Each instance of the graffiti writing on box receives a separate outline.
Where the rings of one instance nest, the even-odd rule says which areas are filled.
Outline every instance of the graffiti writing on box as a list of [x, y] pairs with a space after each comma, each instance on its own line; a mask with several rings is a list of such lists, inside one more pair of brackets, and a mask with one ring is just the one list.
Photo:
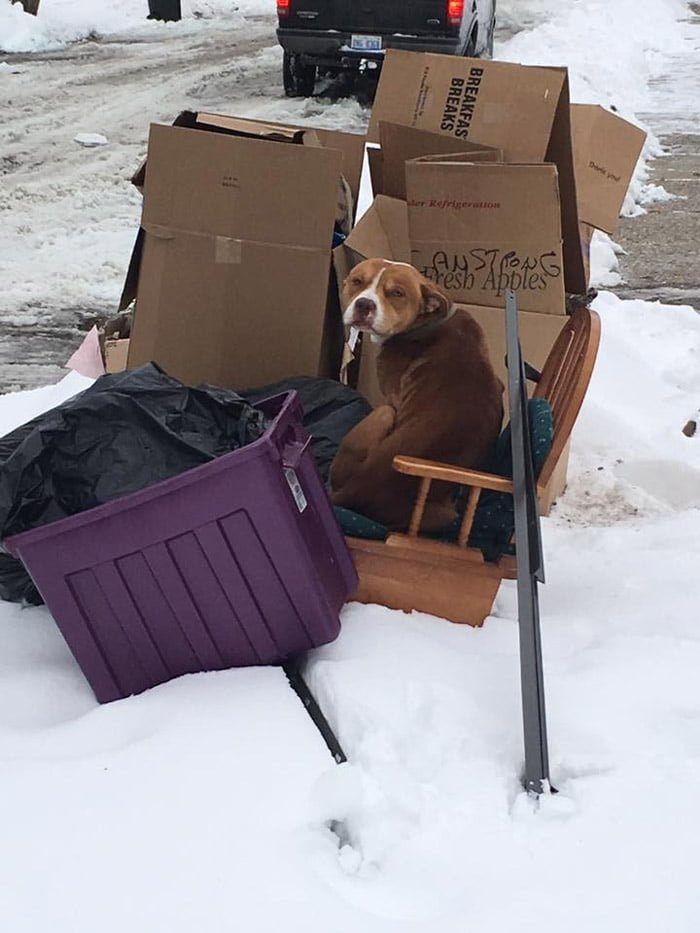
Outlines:
[[514, 250], [475, 248], [463, 253], [458, 253], [442, 250], [435, 252], [430, 263], [421, 268], [421, 272], [431, 281], [449, 291], [487, 291], [500, 298], [508, 288], [518, 291], [544, 291], [552, 281], [561, 277], [562, 270], [559, 255], [553, 251], [531, 254], [524, 254]]

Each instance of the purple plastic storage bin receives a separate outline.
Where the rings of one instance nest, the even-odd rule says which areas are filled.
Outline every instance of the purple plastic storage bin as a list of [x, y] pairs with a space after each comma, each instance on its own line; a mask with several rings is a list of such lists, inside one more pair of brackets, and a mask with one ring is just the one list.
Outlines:
[[301, 421], [302, 409], [295, 392], [266, 400], [258, 405], [273, 421], [263, 436], [253, 443], [185, 473], [80, 514], [7, 538], [6, 548], [22, 560], [101, 703], [131, 695], [185, 673], [278, 662], [296, 652], [331, 641], [339, 633], [339, 610], [358, 585], [356, 573], [312, 456]]

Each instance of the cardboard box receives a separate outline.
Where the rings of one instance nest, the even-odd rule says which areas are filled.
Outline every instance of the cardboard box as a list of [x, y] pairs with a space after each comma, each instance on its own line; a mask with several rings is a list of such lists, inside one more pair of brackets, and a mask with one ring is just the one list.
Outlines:
[[442, 134], [462, 143], [466, 141], [502, 149], [505, 161], [520, 164], [550, 162], [558, 166], [563, 242], [565, 290], [577, 294], [585, 292], [587, 286], [581, 251], [572, 149], [568, 78], [566, 69], [526, 66], [503, 62], [388, 50], [384, 62], [369, 129], [369, 140], [380, 142], [379, 123], [384, 121]]
[[571, 123], [579, 218], [581, 222], [611, 234], [615, 232], [628, 187], [646, 139], [646, 132], [599, 106], [575, 104], [571, 106]]
[[406, 162], [420, 157], [453, 155], [457, 153], [470, 155], [472, 161], [503, 161], [502, 149], [467, 142], [456, 143], [451, 137], [390, 123], [380, 121], [379, 128], [381, 147], [378, 155], [373, 156], [375, 163], [381, 159], [381, 174], [377, 179], [377, 185], [373, 176], [374, 193], [396, 198], [406, 199]]
[[244, 389], [294, 375], [338, 375], [343, 342], [335, 282], [329, 285], [331, 246], [341, 171], [355, 151], [357, 172], [350, 185], [357, 192], [363, 148], [362, 136], [343, 150], [349, 134], [313, 131], [204, 114], [198, 116], [195, 127], [153, 125], [150, 132], [142, 225], [124, 290], [136, 293], [136, 307], [128, 357], [129, 368], [154, 359], [169, 373], [191, 384], [202, 381]]
[[524, 310], [559, 315], [564, 313], [565, 301], [558, 179], [556, 167], [550, 164], [519, 165], [488, 162], [464, 162], [459, 159], [472, 159], [469, 155], [443, 162], [447, 157], [419, 159], [406, 163], [406, 182], [408, 193], [408, 229], [412, 264], [439, 286], [455, 301], [502, 308], [506, 289], [512, 288], [518, 293], [519, 307]]

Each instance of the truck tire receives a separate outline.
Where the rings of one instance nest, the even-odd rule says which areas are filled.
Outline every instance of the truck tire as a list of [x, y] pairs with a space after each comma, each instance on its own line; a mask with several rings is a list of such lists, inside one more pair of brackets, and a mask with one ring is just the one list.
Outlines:
[[316, 66], [303, 64], [298, 57], [285, 52], [283, 58], [283, 83], [286, 96], [291, 97], [309, 97], [313, 95], [316, 78]]

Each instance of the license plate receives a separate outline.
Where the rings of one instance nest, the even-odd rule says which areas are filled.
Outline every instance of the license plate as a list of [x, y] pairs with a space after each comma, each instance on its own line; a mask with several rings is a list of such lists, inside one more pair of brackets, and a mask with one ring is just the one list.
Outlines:
[[358, 51], [376, 52], [382, 50], [382, 36], [358, 35], [352, 35], [351, 40], [351, 50]]

